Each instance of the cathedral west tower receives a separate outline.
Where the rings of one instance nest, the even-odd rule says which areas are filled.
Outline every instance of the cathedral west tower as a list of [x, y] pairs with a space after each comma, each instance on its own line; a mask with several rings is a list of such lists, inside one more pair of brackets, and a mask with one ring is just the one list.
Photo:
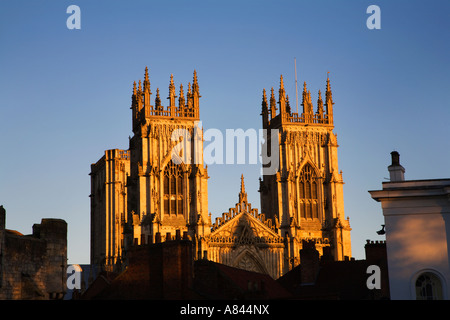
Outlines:
[[[154, 242], [156, 234], [160, 233], [163, 238], [169, 233], [174, 237], [177, 231], [182, 234], [186, 231], [192, 238], [209, 232], [209, 228], [203, 228], [197, 224], [206, 226], [209, 217], [208, 213], [207, 170], [203, 165], [202, 144], [202, 132], [199, 126], [199, 88], [196, 71], [194, 71], [193, 84], [189, 83], [186, 97], [181, 84], [177, 97], [172, 75], [169, 84], [168, 108], [163, 107], [158, 88], [152, 105], [150, 101], [152, 95], [147, 67], [146, 69], [142, 88], [140, 80], [138, 88], [134, 82], [132, 98], [132, 123], [134, 136], [130, 140], [130, 174], [127, 181], [128, 191], [128, 213], [129, 221], [133, 221], [132, 226], [133, 230], [127, 230], [133, 237], [135, 242]], [[179, 152], [175, 151], [176, 146], [183, 146]]]
[[168, 106], [164, 108], [158, 88], [153, 101], [148, 70], [146, 67], [143, 81], [134, 82], [131, 99], [132, 128], [133, 134], [129, 141], [129, 150], [105, 150], [105, 155], [96, 163], [91, 165], [91, 263], [111, 269], [120, 268], [126, 257], [127, 249], [134, 245], [139, 245], [169, 240], [176, 237], [189, 236], [194, 240], [210, 233], [211, 225], [208, 209], [207, 168], [203, 166], [203, 145], [202, 130], [199, 125], [199, 102], [200, 96], [197, 75], [194, 70], [193, 82], [188, 84], [186, 93], [181, 83], [177, 96], [173, 76], [169, 80]]
[[[264, 88], [262, 104], [262, 127], [268, 131], [266, 146], [269, 151], [272, 143], [278, 144], [279, 169], [276, 173], [263, 175], [260, 184], [261, 210], [266, 216], [275, 220], [282, 236], [288, 238], [289, 246], [286, 253], [291, 268], [299, 263], [299, 252], [303, 240], [313, 240], [320, 254], [329, 249], [335, 260], [343, 260], [347, 257], [351, 257], [350, 222], [344, 217], [343, 178], [338, 166], [337, 138], [334, 130], [333, 113], [333, 101], [329, 77], [326, 83], [325, 100], [323, 100], [319, 89], [316, 110], [314, 110], [310, 92], [304, 83], [302, 98], [303, 113], [299, 114], [292, 111], [285, 91], [282, 76], [277, 101], [272, 87], [269, 99]], [[270, 131], [278, 129], [277, 141], [271, 141]]]

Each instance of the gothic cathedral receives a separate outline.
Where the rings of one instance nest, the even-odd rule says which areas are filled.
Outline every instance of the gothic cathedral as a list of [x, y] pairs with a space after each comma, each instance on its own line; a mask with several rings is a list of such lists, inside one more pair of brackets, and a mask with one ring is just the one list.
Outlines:
[[[338, 169], [336, 136], [333, 132], [333, 101], [328, 78], [324, 104], [319, 90], [316, 113], [305, 85], [303, 91], [303, 113], [299, 115], [291, 110], [281, 76], [278, 103], [272, 87], [269, 102], [264, 89], [262, 104], [262, 127], [269, 132], [274, 131], [276, 135], [267, 134], [266, 148], [275, 143], [278, 149], [279, 167], [274, 174], [264, 174], [260, 180], [261, 214], [248, 203], [243, 175], [241, 179], [238, 202], [213, 223], [208, 208], [208, 172], [203, 163], [203, 146], [202, 131], [199, 127], [199, 86], [196, 71], [185, 95], [182, 83], [177, 95], [172, 75], [169, 85], [168, 107], [163, 107], [158, 88], [152, 105], [149, 75], [146, 67], [143, 82], [134, 83], [131, 104], [133, 137], [129, 138], [129, 150], [107, 149], [101, 159], [91, 166], [91, 264], [110, 269], [120, 269], [126, 266], [126, 252], [132, 245], [144, 245], [183, 237], [193, 242], [195, 260], [203, 258], [235, 267], [268, 274], [276, 279], [300, 263], [300, 250], [304, 241], [313, 241], [321, 254], [328, 254], [338, 261], [351, 257], [350, 225], [344, 214], [342, 174]], [[194, 143], [186, 144], [182, 154], [174, 151], [183, 139]], [[173, 134], [178, 130], [184, 133], [179, 140], [173, 140]]]

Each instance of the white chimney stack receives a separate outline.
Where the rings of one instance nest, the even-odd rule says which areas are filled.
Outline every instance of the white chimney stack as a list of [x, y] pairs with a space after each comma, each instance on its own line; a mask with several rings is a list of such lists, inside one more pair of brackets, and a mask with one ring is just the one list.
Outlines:
[[394, 152], [391, 152], [392, 163], [389, 167], [388, 165], [388, 170], [390, 174], [390, 180], [391, 182], [404, 181], [404, 175], [405, 171], [404, 167], [400, 165], [400, 159], [399, 161], [400, 156], [398, 152], [396, 151], [392, 151]]

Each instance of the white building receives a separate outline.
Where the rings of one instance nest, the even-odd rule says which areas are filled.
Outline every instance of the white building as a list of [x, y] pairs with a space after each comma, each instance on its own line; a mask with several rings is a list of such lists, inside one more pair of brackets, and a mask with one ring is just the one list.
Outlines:
[[385, 223], [388, 268], [391, 300], [449, 299], [450, 272], [449, 263], [450, 211], [450, 179], [416, 180], [405, 181], [404, 176], [405, 169], [400, 165], [398, 152], [394, 151], [392, 155], [392, 163], [388, 168], [390, 175], [390, 182], [382, 182], [382, 190], [369, 192], [374, 200], [381, 202]]

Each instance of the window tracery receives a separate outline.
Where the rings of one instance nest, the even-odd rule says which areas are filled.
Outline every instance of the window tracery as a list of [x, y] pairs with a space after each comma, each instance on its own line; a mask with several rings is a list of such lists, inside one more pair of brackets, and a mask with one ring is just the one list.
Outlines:
[[303, 168], [300, 174], [298, 181], [299, 198], [300, 216], [302, 218], [312, 219], [316, 219], [319, 217], [318, 198], [318, 184], [317, 177], [314, 170], [310, 164], [306, 164]]
[[171, 160], [166, 166], [164, 172], [163, 188], [164, 194], [164, 214], [184, 214], [183, 197], [182, 187], [183, 185], [183, 173], [180, 166], [174, 164]]

